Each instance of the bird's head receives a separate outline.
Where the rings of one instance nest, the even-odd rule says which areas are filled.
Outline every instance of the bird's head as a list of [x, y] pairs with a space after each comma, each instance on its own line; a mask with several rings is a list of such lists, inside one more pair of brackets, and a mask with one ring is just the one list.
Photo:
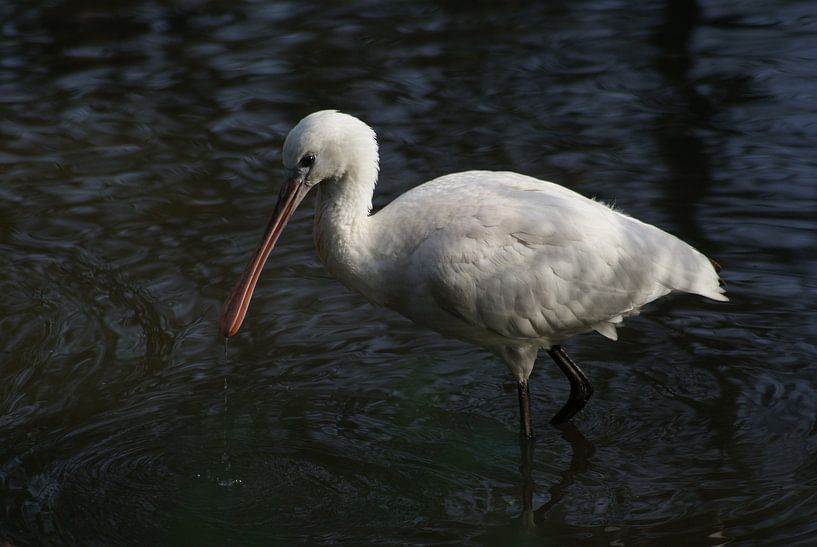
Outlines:
[[267, 258], [288, 221], [309, 190], [320, 184], [336, 184], [343, 180], [368, 181], [373, 185], [377, 175], [378, 163], [378, 150], [374, 131], [366, 124], [353, 116], [333, 110], [324, 110], [307, 115], [289, 133], [283, 146], [283, 163], [288, 172], [287, 179], [281, 187], [276, 207], [262, 239], [239, 282], [233, 290], [224, 305], [219, 322], [219, 333], [227, 338], [237, 333], [246, 314], [254, 289]]
[[378, 160], [378, 152], [375, 133], [370, 127], [356, 117], [333, 110], [323, 110], [304, 117], [289, 133], [283, 145], [283, 163], [292, 178], [303, 178], [304, 184], [308, 189], [322, 182], [330, 182], [340, 180], [350, 174], [357, 175], [356, 171], [363, 168], [377, 168]]

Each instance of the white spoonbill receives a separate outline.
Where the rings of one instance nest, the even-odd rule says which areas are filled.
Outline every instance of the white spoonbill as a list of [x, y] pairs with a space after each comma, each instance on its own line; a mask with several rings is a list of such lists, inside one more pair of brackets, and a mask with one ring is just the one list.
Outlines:
[[502, 359], [517, 380], [522, 434], [530, 438], [533, 433], [529, 403], [528, 379], [540, 348], [547, 351], [571, 383], [570, 398], [551, 423], [563, 423], [584, 407], [592, 393], [592, 384], [560, 346], [565, 338], [593, 330], [614, 341], [623, 318], [636, 313], [642, 306], [673, 291], [693, 293], [718, 301], [727, 301], [714, 262], [678, 238], [556, 184], [511, 172], [471, 171], [446, 175], [415, 187], [372, 216], [372, 198], [380, 167], [375, 131], [357, 118], [331, 109], [309, 114], [290, 131], [283, 146], [283, 164], [289, 173], [266, 231], [246, 270], [224, 305], [218, 330], [225, 337], [233, 336], [242, 324], [262, 268], [289, 218], [311, 188], [317, 187], [314, 239], [322, 263], [337, 279], [373, 303], [391, 308], [421, 325], [487, 349]]

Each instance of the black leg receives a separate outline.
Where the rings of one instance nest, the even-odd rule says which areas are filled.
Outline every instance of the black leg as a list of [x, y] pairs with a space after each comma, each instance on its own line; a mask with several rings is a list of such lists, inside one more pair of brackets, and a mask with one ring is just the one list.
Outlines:
[[593, 392], [591, 383], [578, 366], [572, 361], [561, 347], [557, 345], [549, 348], [548, 353], [569, 380], [571, 387], [571, 391], [568, 401], [551, 421], [552, 425], [558, 425], [563, 423], [570, 419], [584, 407], [590, 398]]
[[529, 401], [529, 395], [528, 380], [519, 380], [517, 384], [518, 390], [518, 395], [520, 411], [520, 432], [524, 439], [530, 439], [534, 437]]

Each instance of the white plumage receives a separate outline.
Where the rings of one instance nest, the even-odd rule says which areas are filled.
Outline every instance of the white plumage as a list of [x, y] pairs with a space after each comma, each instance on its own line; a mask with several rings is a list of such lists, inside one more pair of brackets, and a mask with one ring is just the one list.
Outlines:
[[571, 400], [556, 421], [567, 419], [583, 407], [593, 388], [559, 346], [566, 337], [594, 330], [615, 341], [623, 317], [636, 313], [642, 306], [672, 291], [688, 292], [723, 301], [727, 300], [712, 262], [680, 239], [558, 185], [511, 172], [472, 171], [442, 176], [408, 191], [372, 216], [371, 202], [378, 171], [378, 152], [374, 132], [357, 118], [334, 111], [319, 111], [304, 118], [289, 134], [284, 145], [284, 165], [294, 171], [284, 188], [262, 244], [224, 309], [220, 331], [227, 337], [238, 331], [263, 263], [292, 212], [309, 189], [317, 185], [314, 241], [323, 264], [336, 278], [374, 303], [392, 308], [419, 324], [488, 349], [505, 361], [519, 383], [523, 433], [532, 435], [527, 407], [527, 382], [539, 349], [548, 349], [571, 382]]

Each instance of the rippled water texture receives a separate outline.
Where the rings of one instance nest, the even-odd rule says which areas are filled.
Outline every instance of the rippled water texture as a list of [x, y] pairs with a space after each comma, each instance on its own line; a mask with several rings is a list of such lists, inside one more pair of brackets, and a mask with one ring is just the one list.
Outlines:
[[[801, 545], [817, 544], [817, 86], [817, 9], [812, 1], [679, 3], [573, 2], [526, 4], [463, 3], [177, 2], [138, 0], [121, 3], [55, 0], [2, 3], [0, 14], [0, 545], [276, 545], [336, 543]], [[616, 344], [594, 334], [577, 337], [566, 346], [596, 384], [596, 395], [572, 427], [557, 431], [546, 422], [567, 397], [568, 384], [545, 355], [533, 375], [534, 415], [539, 434], [534, 451], [519, 451], [516, 389], [506, 369], [487, 353], [421, 329], [343, 289], [318, 264], [311, 242], [311, 200], [295, 215], [264, 273], [248, 321], [226, 348], [216, 333], [216, 316], [268, 220], [281, 178], [280, 147], [288, 128], [312, 110], [335, 107], [360, 116], [379, 132], [382, 156], [376, 208], [422, 181], [444, 173], [474, 168], [508, 169], [563, 183], [678, 235], [723, 263], [730, 304], [686, 296], [661, 300], [627, 323]]]

